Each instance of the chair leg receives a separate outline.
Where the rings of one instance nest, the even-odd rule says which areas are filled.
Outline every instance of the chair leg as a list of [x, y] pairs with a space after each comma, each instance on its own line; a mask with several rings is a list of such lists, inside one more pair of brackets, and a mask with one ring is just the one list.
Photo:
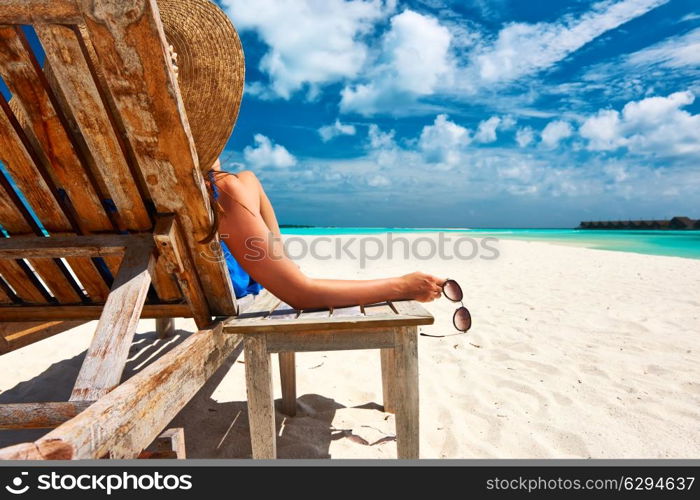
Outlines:
[[244, 350], [249, 421], [253, 459], [276, 459], [276, 431], [271, 366], [271, 356], [267, 350], [267, 343], [264, 335], [246, 335]]
[[396, 413], [396, 389], [395, 385], [396, 381], [395, 358], [395, 348], [386, 348], [380, 350], [381, 354], [382, 383], [383, 389], [383, 401], [384, 411], [388, 413]]
[[173, 335], [175, 331], [175, 322], [174, 318], [156, 318], [156, 332], [159, 339], [164, 339], [169, 337]]
[[398, 459], [419, 459], [419, 389], [417, 339], [417, 327], [403, 327], [397, 329], [395, 333], [396, 400], [396, 423]]
[[291, 417], [296, 416], [296, 384], [295, 361], [295, 352], [279, 352], [279, 363], [282, 394], [282, 412]]

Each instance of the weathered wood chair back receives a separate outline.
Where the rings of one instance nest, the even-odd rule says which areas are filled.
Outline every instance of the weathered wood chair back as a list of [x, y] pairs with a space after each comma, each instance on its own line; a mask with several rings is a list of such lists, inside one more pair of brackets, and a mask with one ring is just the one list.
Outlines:
[[152, 287], [144, 291], [145, 305], [140, 317], [194, 317], [202, 327], [214, 316], [228, 316], [236, 314], [235, 299], [226, 267], [211, 246], [198, 243], [208, 232], [213, 218], [186, 115], [173, 70], [155, 0], [0, 0], [0, 74], [12, 98], [0, 97], [0, 249], [0, 322], [84, 320], [99, 318], [130, 244], [155, 240], [151, 269]]

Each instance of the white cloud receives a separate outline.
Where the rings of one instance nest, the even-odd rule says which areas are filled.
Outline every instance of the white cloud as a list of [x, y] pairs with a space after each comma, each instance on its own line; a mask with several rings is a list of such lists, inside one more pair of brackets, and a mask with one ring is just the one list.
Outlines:
[[270, 49], [261, 59], [260, 69], [269, 75], [272, 84], [267, 94], [258, 89], [258, 93], [270, 98], [270, 93], [286, 99], [306, 85], [313, 87], [356, 77], [366, 61], [368, 49], [362, 37], [370, 31], [376, 22], [385, 18], [395, 8], [395, 0], [280, 0], [222, 0], [222, 4], [239, 30], [255, 30]]
[[585, 120], [580, 129], [580, 135], [588, 140], [588, 150], [615, 150], [623, 147], [634, 153], [641, 153], [664, 156], [700, 155], [700, 114], [694, 115], [682, 109], [694, 102], [695, 96], [689, 91], [673, 93], [666, 97], [651, 97], [637, 101], [628, 102], [621, 111], [607, 109], [602, 110]]
[[631, 54], [626, 60], [626, 64], [636, 66], [657, 65], [669, 68], [677, 68], [686, 67], [697, 68], [700, 64], [700, 28], [697, 28], [685, 34], [665, 40], [650, 47]]
[[559, 142], [573, 135], [573, 129], [570, 123], [560, 120], [555, 120], [548, 123], [541, 133], [541, 141], [543, 145], [549, 148], [554, 148], [558, 146]]
[[418, 142], [418, 148], [423, 154], [425, 161], [431, 164], [435, 164], [440, 168], [449, 169], [459, 164], [463, 161], [463, 151], [471, 142], [471, 135], [469, 130], [449, 120], [446, 115], [442, 114], [436, 117], [434, 124], [426, 126], [423, 129]]
[[342, 91], [340, 107], [342, 112], [354, 112], [367, 116], [383, 111], [391, 110], [395, 102], [433, 94], [444, 81], [450, 78], [453, 65], [449, 53], [451, 38], [450, 30], [442, 25], [433, 17], [420, 14], [410, 10], [406, 10], [391, 19], [391, 29], [383, 36], [381, 52], [374, 66], [368, 70], [368, 82], [346, 86]]
[[483, 143], [491, 143], [497, 141], [497, 130], [501, 124], [501, 118], [494, 116], [490, 118], [481, 122], [478, 127], [475, 137], [475, 141]]
[[251, 169], [268, 167], [277, 168], [286, 168], [294, 166], [298, 163], [296, 159], [284, 146], [278, 144], [274, 144], [269, 138], [261, 134], [255, 134], [254, 139], [255, 145], [246, 147], [243, 152], [245, 161]]
[[501, 30], [495, 40], [491, 43], [482, 44], [471, 57], [472, 61], [467, 70], [472, 76], [477, 78], [482, 85], [499, 82], [508, 82], [550, 67], [606, 32], [630, 21], [665, 3], [669, 0], [634, 0], [612, 1], [608, 0], [595, 4], [591, 11], [577, 18], [567, 16], [554, 23], [511, 23]]
[[385, 132], [380, 129], [376, 124], [372, 124], [369, 128], [368, 135], [370, 142], [370, 147], [373, 149], [378, 149], [382, 148], [386, 149], [396, 147], [394, 139], [395, 135], [395, 131]]
[[534, 130], [528, 126], [524, 126], [526, 127], [519, 128], [516, 133], [516, 141], [521, 148], [527, 147], [529, 145], [534, 141], [535, 135]]
[[620, 139], [620, 112], [613, 110], [600, 110], [597, 114], [587, 119], [580, 128], [579, 132], [581, 136], [589, 140], [588, 149], [595, 150], [611, 150], [616, 149], [622, 146]]
[[356, 135], [356, 128], [354, 125], [350, 125], [341, 123], [337, 118], [334, 124], [320, 127], [318, 131], [321, 138], [323, 142], [328, 142], [336, 137], [343, 135], [347, 135], [352, 136]]
[[376, 175], [370, 176], [367, 180], [367, 184], [371, 187], [385, 187], [391, 184], [388, 178], [382, 175]]

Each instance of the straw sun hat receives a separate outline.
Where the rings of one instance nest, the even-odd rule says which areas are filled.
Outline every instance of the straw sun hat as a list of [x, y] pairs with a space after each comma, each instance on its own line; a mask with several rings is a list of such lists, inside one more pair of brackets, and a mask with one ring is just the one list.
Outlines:
[[240, 40], [230, 20], [220, 8], [209, 0], [157, 0], [166, 38], [177, 55], [178, 81], [202, 170], [209, 169], [224, 149], [235, 124], [242, 97], [245, 77], [244, 56]]

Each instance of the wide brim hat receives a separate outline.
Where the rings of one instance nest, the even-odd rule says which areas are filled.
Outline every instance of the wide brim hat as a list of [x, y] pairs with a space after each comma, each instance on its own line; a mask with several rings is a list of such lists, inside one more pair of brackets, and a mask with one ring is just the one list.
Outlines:
[[166, 39], [177, 55], [178, 82], [199, 159], [200, 168], [206, 170], [210, 168], [222, 152], [234, 128], [243, 94], [245, 75], [244, 53], [237, 33], [229, 18], [217, 5], [208, 0], [157, 0]]

